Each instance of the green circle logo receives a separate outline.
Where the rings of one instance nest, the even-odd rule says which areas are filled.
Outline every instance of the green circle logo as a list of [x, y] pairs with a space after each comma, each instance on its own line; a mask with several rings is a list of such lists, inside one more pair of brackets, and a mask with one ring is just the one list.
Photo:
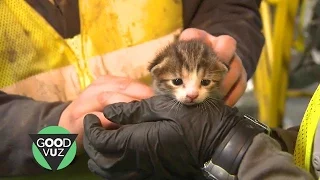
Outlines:
[[77, 149], [75, 140], [78, 134], [72, 134], [66, 129], [59, 126], [48, 126], [36, 134], [29, 134], [33, 142], [32, 147], [32, 151], [35, 159], [38, 163], [40, 165], [44, 168], [54, 171], [62, 169], [68, 166], [73, 160], [75, 158]]

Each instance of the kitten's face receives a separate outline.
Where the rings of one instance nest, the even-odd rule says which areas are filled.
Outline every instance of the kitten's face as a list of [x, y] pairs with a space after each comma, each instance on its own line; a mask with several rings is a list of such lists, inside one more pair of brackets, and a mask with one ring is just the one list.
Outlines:
[[153, 85], [157, 94], [165, 94], [173, 96], [179, 101], [185, 104], [189, 105], [201, 103], [208, 97], [219, 98], [221, 97], [219, 90], [220, 83], [228, 69], [225, 65], [218, 60], [216, 55], [211, 48], [199, 41], [191, 40], [193, 41], [178, 41], [171, 44], [162, 50], [149, 66], [149, 70], [153, 77]]

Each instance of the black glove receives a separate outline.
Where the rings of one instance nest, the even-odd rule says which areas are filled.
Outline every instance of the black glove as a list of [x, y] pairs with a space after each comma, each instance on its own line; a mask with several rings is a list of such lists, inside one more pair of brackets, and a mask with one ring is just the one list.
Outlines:
[[88, 165], [90, 170], [98, 175], [111, 180], [126, 179], [130, 180], [139, 179], [205, 179], [202, 170], [203, 164], [211, 158], [216, 146], [220, 143], [232, 127], [238, 122], [239, 118], [236, 114], [237, 110], [224, 105], [222, 101], [212, 101], [195, 106], [186, 106], [179, 104], [170, 97], [164, 96], [156, 96], [149, 99], [127, 103], [118, 103], [107, 106], [104, 110], [104, 116], [112, 122], [123, 125], [119, 129], [113, 130], [106, 130], [102, 127], [99, 119], [94, 115], [87, 115], [84, 120], [84, 147], [90, 158]]

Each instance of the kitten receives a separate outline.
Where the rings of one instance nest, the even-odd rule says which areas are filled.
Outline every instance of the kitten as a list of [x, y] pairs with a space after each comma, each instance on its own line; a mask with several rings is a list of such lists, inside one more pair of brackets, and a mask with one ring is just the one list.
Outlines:
[[208, 98], [221, 99], [222, 96], [219, 90], [221, 82], [228, 70], [227, 66], [220, 61], [211, 47], [198, 40], [190, 40], [186, 41], [175, 41], [167, 46], [159, 52], [153, 61], [149, 65], [148, 69], [153, 79], [153, 86], [155, 93], [159, 95], [161, 94], [170, 95], [180, 102], [187, 105], [192, 105], [200, 103], [204, 101]]

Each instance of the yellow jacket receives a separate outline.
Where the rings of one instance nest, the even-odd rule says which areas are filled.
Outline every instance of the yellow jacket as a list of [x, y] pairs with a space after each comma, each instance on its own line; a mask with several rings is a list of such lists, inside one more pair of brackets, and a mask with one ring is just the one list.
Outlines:
[[234, 4], [219, 0], [212, 1], [192, 0], [156, 0], [152, 1], [138, 0], [119, 1], [99, 0], [79, 0], [79, 9], [77, 2], [64, 0], [55, 6], [51, 0], [26, 0], [28, 4], [21, 0], [2, 0], [0, 4], [0, 17], [6, 17], [1, 19], [0, 30], [1, 37], [0, 52], [7, 52], [0, 55], [0, 76], [4, 78], [0, 82], [0, 87], [5, 92], [25, 95], [38, 100], [54, 101], [59, 100], [65, 101], [74, 99], [92, 80], [101, 75], [110, 74], [121, 76], [127, 76], [148, 83], [148, 73], [145, 67], [158, 50], [172, 40], [175, 34], [179, 34], [185, 27], [193, 27], [205, 30], [214, 35], [229, 34], [238, 41], [238, 54], [243, 60], [249, 79], [254, 72], [263, 44], [263, 37], [261, 31], [261, 21], [258, 13], [259, 5], [254, 1], [248, 1]]

